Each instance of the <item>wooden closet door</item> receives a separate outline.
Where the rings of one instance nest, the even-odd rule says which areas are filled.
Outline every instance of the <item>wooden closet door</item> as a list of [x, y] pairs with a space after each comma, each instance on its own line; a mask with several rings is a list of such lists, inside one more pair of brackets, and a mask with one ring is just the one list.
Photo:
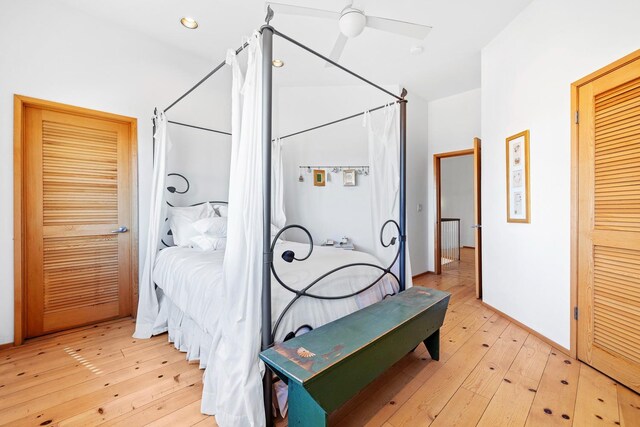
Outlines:
[[129, 315], [131, 310], [130, 232], [117, 232], [121, 226], [130, 227], [130, 163], [129, 159], [130, 127], [126, 124], [102, 119], [32, 107], [27, 107], [25, 119], [24, 191], [26, 258], [25, 272], [27, 305], [27, 336], [32, 337], [55, 331], [116, 317]]
[[636, 60], [580, 87], [578, 92], [579, 110], [578, 141], [579, 146], [578, 267], [578, 355], [580, 359], [640, 393], [640, 60]]

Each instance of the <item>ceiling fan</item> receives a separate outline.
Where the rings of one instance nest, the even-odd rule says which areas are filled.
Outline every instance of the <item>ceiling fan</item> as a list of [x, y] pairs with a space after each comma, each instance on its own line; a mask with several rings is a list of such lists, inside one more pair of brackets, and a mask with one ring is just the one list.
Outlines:
[[279, 3], [267, 2], [274, 12], [285, 14], [315, 17], [329, 19], [338, 21], [340, 32], [331, 52], [329, 56], [330, 59], [337, 62], [341, 56], [349, 38], [354, 38], [361, 34], [365, 27], [398, 34], [422, 40], [427, 36], [431, 29], [429, 26], [385, 18], [366, 15], [363, 7], [356, 2], [350, 1], [341, 11], [337, 12], [328, 10], [311, 8]]

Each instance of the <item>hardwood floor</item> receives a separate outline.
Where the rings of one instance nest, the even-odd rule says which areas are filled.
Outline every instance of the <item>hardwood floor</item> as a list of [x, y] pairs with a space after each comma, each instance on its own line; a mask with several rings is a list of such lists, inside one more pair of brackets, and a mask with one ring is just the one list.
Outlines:
[[[576, 426], [605, 425], [640, 426], [640, 396], [587, 366], [567, 356], [480, 304], [474, 297], [472, 250], [463, 250], [459, 269], [446, 269], [441, 276], [427, 275], [416, 280], [418, 284], [447, 290], [453, 294], [442, 332], [441, 360], [437, 362], [431, 360], [422, 345], [395, 365], [330, 417], [332, 425], [397, 427], [402, 426]], [[202, 373], [197, 364], [187, 363], [183, 354], [173, 348], [164, 335], [145, 340], [131, 339], [134, 323], [129, 319], [111, 322], [32, 340], [20, 347], [0, 350], [0, 424], [16, 426], [67, 425], [117, 425], [198, 426], [215, 425], [214, 418], [199, 414], [202, 387]], [[278, 420], [277, 425], [286, 425], [286, 420]]]
[[338, 426], [382, 426], [386, 427], [417, 426], [577, 426], [605, 425], [640, 426], [640, 396], [605, 376], [554, 348], [480, 304], [474, 297], [474, 249], [463, 249], [458, 267], [448, 266], [440, 276], [426, 275], [417, 279], [415, 284], [447, 290], [452, 293], [451, 303], [441, 333], [441, 359], [437, 362], [431, 360], [423, 346], [400, 361], [331, 417]]

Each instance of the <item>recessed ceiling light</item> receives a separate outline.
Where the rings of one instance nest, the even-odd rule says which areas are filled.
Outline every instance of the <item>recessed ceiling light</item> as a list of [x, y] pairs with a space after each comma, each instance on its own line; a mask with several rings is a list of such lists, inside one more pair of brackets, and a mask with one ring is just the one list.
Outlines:
[[180, 21], [183, 26], [189, 29], [194, 29], [198, 28], [198, 23], [195, 19], [188, 17], [182, 17]]
[[422, 52], [423, 54], [424, 49], [422, 46], [417, 45], [410, 48], [410, 54], [413, 55], [420, 55]]
[[278, 59], [274, 59], [272, 62], [272, 65], [275, 67], [280, 68], [284, 66], [284, 62], [282, 60]]

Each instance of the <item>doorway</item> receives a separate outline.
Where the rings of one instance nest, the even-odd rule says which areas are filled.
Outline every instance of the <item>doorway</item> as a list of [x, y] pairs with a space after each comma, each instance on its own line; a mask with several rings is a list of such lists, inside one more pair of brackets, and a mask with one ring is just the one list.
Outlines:
[[137, 174], [136, 119], [15, 95], [14, 159], [15, 307], [15, 344], [20, 344], [25, 339], [114, 318], [129, 316], [133, 311], [137, 278]]
[[456, 274], [471, 274], [475, 276], [476, 298], [482, 298], [481, 255], [482, 251], [481, 230], [480, 157], [481, 142], [479, 138], [474, 138], [474, 148], [465, 150], [442, 153], [434, 155], [434, 165], [436, 206], [434, 242], [435, 266], [435, 274], [441, 274], [456, 271]]
[[572, 227], [572, 298], [573, 302], [572, 343], [579, 359], [608, 375], [635, 391], [640, 393], [640, 50], [588, 76], [572, 85], [572, 104], [575, 114], [572, 126], [573, 204]]

